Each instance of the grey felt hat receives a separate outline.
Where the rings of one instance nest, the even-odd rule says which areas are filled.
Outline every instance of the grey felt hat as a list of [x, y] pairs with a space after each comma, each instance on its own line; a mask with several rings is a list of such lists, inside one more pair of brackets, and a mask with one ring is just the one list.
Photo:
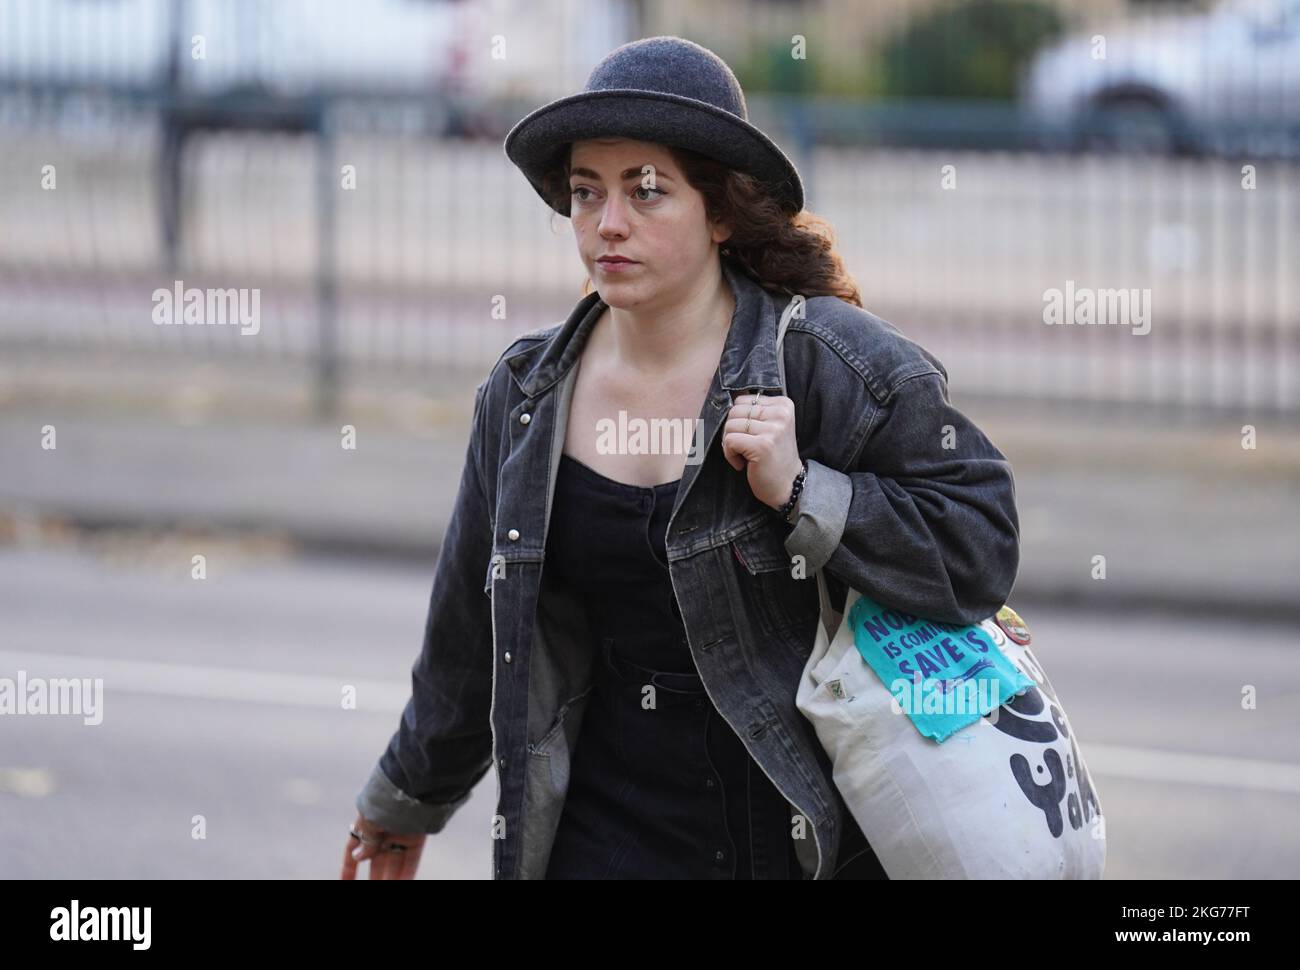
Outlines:
[[[687, 148], [763, 180], [776, 195], [799, 211], [804, 205], [803, 182], [791, 161], [766, 135], [748, 121], [744, 94], [733, 72], [717, 54], [691, 41], [676, 36], [656, 36], [627, 43], [610, 52], [591, 72], [583, 92], [558, 99], [529, 113], [511, 128], [503, 144], [506, 155], [523, 172], [543, 200], [542, 175], [563, 161], [568, 144], [581, 139], [617, 136]], [[554, 209], [569, 217], [568, 196]]]

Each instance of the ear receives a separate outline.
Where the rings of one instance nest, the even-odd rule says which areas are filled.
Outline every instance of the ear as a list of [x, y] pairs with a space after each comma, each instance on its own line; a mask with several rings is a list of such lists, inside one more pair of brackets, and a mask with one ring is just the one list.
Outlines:
[[710, 223], [712, 241], [718, 244], [724, 243], [730, 238], [733, 233], [732, 228], [724, 223]]

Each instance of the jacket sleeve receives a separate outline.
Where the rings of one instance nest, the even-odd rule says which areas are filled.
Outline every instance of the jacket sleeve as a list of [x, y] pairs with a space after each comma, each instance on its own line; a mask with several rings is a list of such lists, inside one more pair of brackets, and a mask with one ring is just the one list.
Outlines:
[[810, 458], [793, 528], [784, 542], [790, 555], [803, 554], [810, 575], [824, 565], [831, 576], [881, 603], [928, 619], [965, 624], [976, 623], [995, 613], [1007, 601], [1019, 566], [1019, 526], [1011, 464], [986, 436], [949, 401], [946, 376], [934, 370], [904, 378], [872, 416], [861, 446], [847, 473]]
[[492, 756], [490, 713], [493, 669], [491, 604], [483, 589], [492, 545], [491, 521], [481, 466], [481, 423], [485, 382], [476, 393], [473, 427], [453, 511], [437, 559], [421, 650], [412, 669], [412, 692], [397, 729], [356, 800], [358, 811], [367, 819], [395, 832], [440, 832], [490, 767]]

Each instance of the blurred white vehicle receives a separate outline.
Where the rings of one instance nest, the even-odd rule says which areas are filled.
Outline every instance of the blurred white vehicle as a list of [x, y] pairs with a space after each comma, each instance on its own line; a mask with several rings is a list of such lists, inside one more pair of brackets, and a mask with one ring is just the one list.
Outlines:
[[1065, 38], [1039, 51], [1022, 76], [1022, 103], [1052, 142], [1068, 146], [1154, 152], [1248, 151], [1289, 155], [1300, 153], [1300, 0], [1226, 0], [1205, 13], [1150, 17]]
[[[445, 88], [454, 63], [458, 3], [448, 0], [1, 0], [0, 5], [0, 84], [9, 90], [68, 92], [172, 92], [183, 100], [182, 112], [214, 123], [250, 120], [222, 107], [258, 101], [272, 109], [266, 113], [269, 125], [308, 126], [317, 95], [338, 91], [371, 94], [423, 91], [433, 96]], [[445, 120], [445, 108], [434, 127]]]
[[[562, 4], [524, 0], [0, 0], [0, 91], [20, 89], [62, 92], [173, 93], [183, 102], [175, 108], [179, 124], [265, 124], [272, 127], [311, 127], [322, 95], [392, 95], [391, 111], [422, 114], [421, 128], [457, 133], [461, 124], [477, 128], [483, 122], [467, 117], [508, 98], [537, 103], [580, 88], [593, 64], [632, 35], [637, 9], [633, 0], [567, 0]], [[248, 113], [250, 100], [263, 103], [257, 118]]]
[[458, 3], [453, 0], [4, 0], [0, 5], [0, 78], [34, 83], [147, 86], [163, 79], [173, 53], [177, 55], [181, 84], [189, 90], [213, 92], [235, 87], [257, 87], [276, 94], [300, 94], [320, 87], [377, 90], [427, 87], [439, 83], [450, 62]]

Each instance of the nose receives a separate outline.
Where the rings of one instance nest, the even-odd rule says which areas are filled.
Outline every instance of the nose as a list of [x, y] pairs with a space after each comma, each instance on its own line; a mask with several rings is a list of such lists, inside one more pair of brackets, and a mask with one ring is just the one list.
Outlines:
[[603, 239], [627, 238], [628, 226], [626, 214], [624, 207], [627, 203], [626, 199], [616, 192], [610, 192], [603, 208], [599, 228], [599, 233]]

